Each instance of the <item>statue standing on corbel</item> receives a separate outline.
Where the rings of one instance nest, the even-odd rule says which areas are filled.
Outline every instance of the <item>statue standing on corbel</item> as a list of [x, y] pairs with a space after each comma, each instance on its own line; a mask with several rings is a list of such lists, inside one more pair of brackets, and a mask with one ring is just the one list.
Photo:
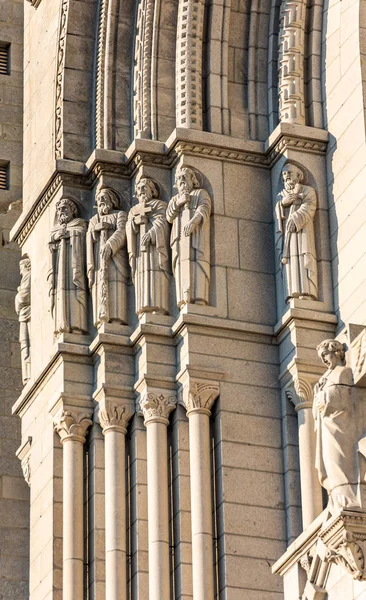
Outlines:
[[200, 176], [197, 171], [190, 167], [182, 166], [177, 169], [175, 177], [175, 186], [179, 192], [169, 202], [167, 210], [167, 221], [172, 224], [171, 240], [173, 272], [175, 278], [177, 302], [179, 308], [187, 303], [193, 303], [205, 305], [209, 304], [210, 268], [210, 228], [211, 198], [200, 182]]
[[314, 300], [318, 299], [318, 286], [317, 265], [314, 230], [314, 217], [317, 205], [316, 191], [311, 187], [302, 184], [304, 173], [298, 166], [287, 162], [282, 170], [284, 187], [278, 196], [276, 207], [276, 245], [280, 260], [283, 279], [285, 299], [287, 301], [291, 298], [309, 298]]
[[313, 413], [314, 417], [317, 443], [316, 448], [316, 465], [321, 485], [327, 490], [329, 497], [329, 509], [334, 513], [337, 509], [360, 507], [360, 500], [358, 496], [358, 482], [359, 478], [357, 440], [352, 369], [345, 366], [345, 353], [343, 345], [336, 340], [324, 340], [317, 348], [318, 354], [322, 361], [328, 368], [314, 388], [314, 396]]
[[51, 256], [51, 262], [48, 274], [49, 290], [51, 301], [51, 313], [54, 319], [54, 331], [56, 335], [63, 333], [75, 333], [82, 334], [87, 333], [87, 296], [85, 270], [85, 237], [87, 226], [86, 221], [78, 217], [78, 210], [76, 202], [69, 198], [63, 197], [56, 203], [56, 227], [52, 230], [49, 245]]
[[126, 226], [127, 216], [126, 212], [119, 210], [119, 196], [115, 190], [103, 186], [97, 191], [96, 200], [97, 214], [90, 219], [86, 238], [87, 248], [87, 271], [89, 286], [92, 295], [93, 313], [93, 319], [95, 327], [99, 327], [102, 322], [114, 322], [126, 324], [128, 320], [127, 311], [127, 296], [128, 266], [126, 232]]
[[169, 289], [170, 269], [168, 247], [169, 232], [166, 217], [166, 203], [158, 199], [159, 194], [157, 186], [153, 180], [144, 176], [140, 176], [135, 185], [135, 193], [138, 203], [130, 209], [126, 228], [129, 258], [135, 290], [136, 314], [142, 314], [148, 312], [168, 314], [169, 310]]
[[28, 256], [26, 254], [20, 261], [20, 265], [21, 283], [17, 289], [17, 293], [15, 299], [15, 309], [18, 315], [20, 327], [19, 332], [19, 337], [21, 352], [22, 376], [24, 386], [31, 377], [30, 335], [31, 311], [31, 262]]

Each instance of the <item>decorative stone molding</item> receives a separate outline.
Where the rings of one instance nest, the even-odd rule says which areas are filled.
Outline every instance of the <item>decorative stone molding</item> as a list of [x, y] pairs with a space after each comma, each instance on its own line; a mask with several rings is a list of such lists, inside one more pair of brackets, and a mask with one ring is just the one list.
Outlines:
[[62, 443], [69, 440], [85, 443], [87, 430], [92, 424], [92, 412], [84, 408], [74, 407], [66, 409], [64, 408], [54, 417], [54, 425], [55, 431], [59, 434]]
[[281, 7], [281, 18], [279, 42], [279, 112], [280, 120], [300, 124], [305, 124], [304, 67], [305, 28], [306, 10], [306, 4], [305, 0], [283, 0]]
[[104, 147], [104, 105], [105, 83], [105, 65], [106, 45], [107, 23], [107, 16], [109, 4], [109, 0], [101, 0], [100, 4], [97, 48], [96, 65], [95, 104], [95, 127], [96, 145], [100, 148]]
[[187, 411], [187, 416], [194, 412], [199, 412], [211, 416], [211, 410], [215, 401], [219, 395], [219, 384], [216, 383], [200, 382], [193, 380], [188, 380], [183, 386], [181, 393], [180, 401], [185, 407]]
[[141, 394], [137, 408], [139, 412], [143, 414], [145, 427], [149, 422], [159, 422], [167, 425], [169, 422], [169, 414], [176, 408], [177, 400], [176, 395], [166, 391], [165, 389], [161, 391], [151, 392], [147, 391]]
[[135, 45], [134, 89], [134, 128], [136, 137], [150, 138], [151, 134], [151, 74], [153, 29], [154, 9], [154, 0], [141, 0], [138, 6]]
[[366, 386], [366, 327], [357, 337], [352, 344], [353, 368], [354, 384], [362, 387]]
[[32, 441], [32, 437], [29, 436], [26, 442], [20, 446], [16, 452], [16, 456], [21, 460], [21, 466], [24, 478], [29, 487], [30, 486], [31, 478], [30, 456]]
[[127, 430], [128, 423], [134, 413], [134, 406], [130, 403], [123, 400], [119, 402], [105, 398], [99, 402], [97, 410], [97, 417], [102, 428], [104, 434], [109, 431], [116, 431], [125, 434]]
[[68, 17], [70, 2], [70, 0], [62, 0], [60, 21], [59, 30], [58, 50], [57, 55], [56, 86], [55, 115], [55, 158], [59, 160], [62, 156], [63, 126], [63, 97], [64, 81], [65, 59], [66, 41]]

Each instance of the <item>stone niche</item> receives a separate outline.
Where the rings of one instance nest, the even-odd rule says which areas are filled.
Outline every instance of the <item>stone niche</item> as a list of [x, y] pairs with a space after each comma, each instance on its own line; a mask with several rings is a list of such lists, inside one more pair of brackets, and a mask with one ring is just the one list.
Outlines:
[[[328, 489], [329, 499], [327, 506], [290, 546], [282, 557], [273, 565], [273, 572], [282, 576], [284, 581], [284, 600], [337, 600], [341, 598], [345, 600], [360, 600], [366, 598], [366, 448], [366, 424], [365, 411], [366, 389], [366, 328], [354, 325], [348, 325], [346, 331], [338, 336], [338, 340], [347, 349], [343, 361], [344, 367], [338, 367], [351, 373], [351, 387], [342, 382], [334, 386], [339, 394], [344, 393], [347, 386], [350, 400], [349, 418], [354, 421], [352, 429], [354, 436], [353, 450], [354, 458], [352, 466], [357, 472], [356, 481], [351, 474], [349, 478], [355, 492], [355, 503], [343, 498], [345, 506], [337, 505], [332, 497], [333, 492]], [[324, 385], [321, 378], [314, 390], [314, 405], [316, 404], [318, 390]], [[333, 419], [334, 431], [340, 426], [337, 420], [340, 410]], [[323, 481], [322, 485], [326, 487], [327, 483]]]

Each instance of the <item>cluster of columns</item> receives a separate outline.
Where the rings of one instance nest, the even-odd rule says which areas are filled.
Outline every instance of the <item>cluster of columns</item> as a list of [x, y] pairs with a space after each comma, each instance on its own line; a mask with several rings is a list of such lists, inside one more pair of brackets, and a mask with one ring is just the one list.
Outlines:
[[[213, 600], [214, 594], [212, 506], [210, 456], [210, 418], [212, 405], [219, 394], [219, 384], [192, 380], [188, 375], [182, 379], [179, 400], [186, 408], [189, 421], [191, 493], [193, 596], [195, 600]], [[167, 429], [170, 414], [177, 405], [177, 393], [173, 390], [146, 387], [139, 395], [137, 410], [143, 416], [147, 435], [149, 573], [149, 600], [171, 600], [168, 483], [168, 452]], [[109, 398], [102, 389], [101, 397], [97, 399], [96, 417], [102, 428], [105, 440], [105, 522], [106, 600], [122, 600], [127, 597], [127, 568], [125, 456], [125, 439], [128, 423], [134, 412], [134, 407], [130, 399]], [[80, 407], [63, 406], [54, 419], [54, 425], [63, 445], [63, 600], [84, 600], [84, 496], [83, 492], [84, 464], [83, 447], [88, 429], [93, 423], [93, 411]]]

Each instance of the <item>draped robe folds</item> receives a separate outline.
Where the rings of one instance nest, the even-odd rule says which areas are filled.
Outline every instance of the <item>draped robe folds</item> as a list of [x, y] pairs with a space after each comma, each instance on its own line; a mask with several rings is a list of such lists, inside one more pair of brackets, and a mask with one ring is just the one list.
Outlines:
[[[278, 201], [276, 207], [276, 219], [277, 223], [276, 238], [276, 245], [281, 261], [285, 258], [286, 264], [281, 263], [285, 297], [286, 301], [292, 297], [308, 296], [313, 299], [318, 299], [318, 286], [317, 265], [313, 219], [316, 211], [317, 203], [315, 190], [309, 186], [299, 185], [298, 198], [288, 207], [282, 206], [282, 201], [286, 201], [288, 194], [285, 188], [278, 196]], [[291, 233], [287, 229], [287, 224], [290, 216], [296, 226], [296, 231]]]
[[[179, 307], [188, 302], [197, 302], [205, 304], [209, 304], [210, 264], [210, 228], [211, 198], [205, 189], [196, 189], [191, 192], [189, 205], [183, 206], [178, 206], [179, 195], [174, 196], [170, 201], [167, 210], [167, 219], [172, 225], [170, 245], [172, 249], [172, 261], [176, 287], [177, 303]], [[200, 220], [189, 237], [185, 236], [183, 230], [188, 221], [195, 217]], [[188, 249], [184, 246], [189, 243]]]
[[[330, 509], [336, 510], [340, 508], [360, 506], [357, 496], [358, 480], [357, 441], [354, 400], [353, 399], [353, 380], [352, 371], [349, 367], [337, 366], [332, 370], [328, 370], [315, 387], [313, 411], [316, 435], [316, 466], [321, 485], [327, 490], [330, 497]], [[319, 410], [316, 405], [318, 399], [326, 406]]]
[[[122, 211], [116, 211], [103, 216], [95, 215], [90, 220], [86, 239], [87, 247], [87, 270], [88, 274], [94, 269], [94, 281], [92, 286], [93, 322], [97, 328], [101, 322], [119, 322], [123, 324], [127, 324], [127, 298], [128, 264], [126, 244], [126, 228], [127, 214]], [[105, 266], [101, 257], [101, 249], [103, 245], [103, 236], [113, 251]], [[112, 229], [101, 231], [95, 231], [95, 226], [100, 222], [108, 223]]]
[[54, 331], [56, 335], [63, 333], [87, 333], [87, 300], [85, 270], [85, 246], [86, 222], [82, 219], [76, 218], [67, 223], [67, 230], [69, 237], [57, 239], [57, 235], [63, 228], [60, 226], [52, 230], [49, 246], [51, 254], [51, 263], [48, 276], [51, 300], [51, 313], [54, 319]]
[[169, 232], [166, 217], [166, 204], [159, 200], [150, 200], [145, 203], [146, 208], [151, 210], [147, 218], [146, 232], [151, 232], [152, 238], [145, 251], [141, 250], [140, 225], [135, 222], [139, 214], [139, 204], [132, 207], [129, 213], [126, 227], [128, 251], [135, 291], [136, 313], [140, 314], [146, 312], [158, 312], [166, 314], [169, 312], [169, 279], [170, 271], [168, 249], [168, 242]]
[[24, 383], [30, 379], [30, 332], [31, 310], [30, 291], [31, 277], [31, 273], [29, 269], [23, 276], [15, 298], [15, 309], [18, 315], [20, 327], [19, 332], [19, 339], [21, 351], [22, 369], [22, 379]]

